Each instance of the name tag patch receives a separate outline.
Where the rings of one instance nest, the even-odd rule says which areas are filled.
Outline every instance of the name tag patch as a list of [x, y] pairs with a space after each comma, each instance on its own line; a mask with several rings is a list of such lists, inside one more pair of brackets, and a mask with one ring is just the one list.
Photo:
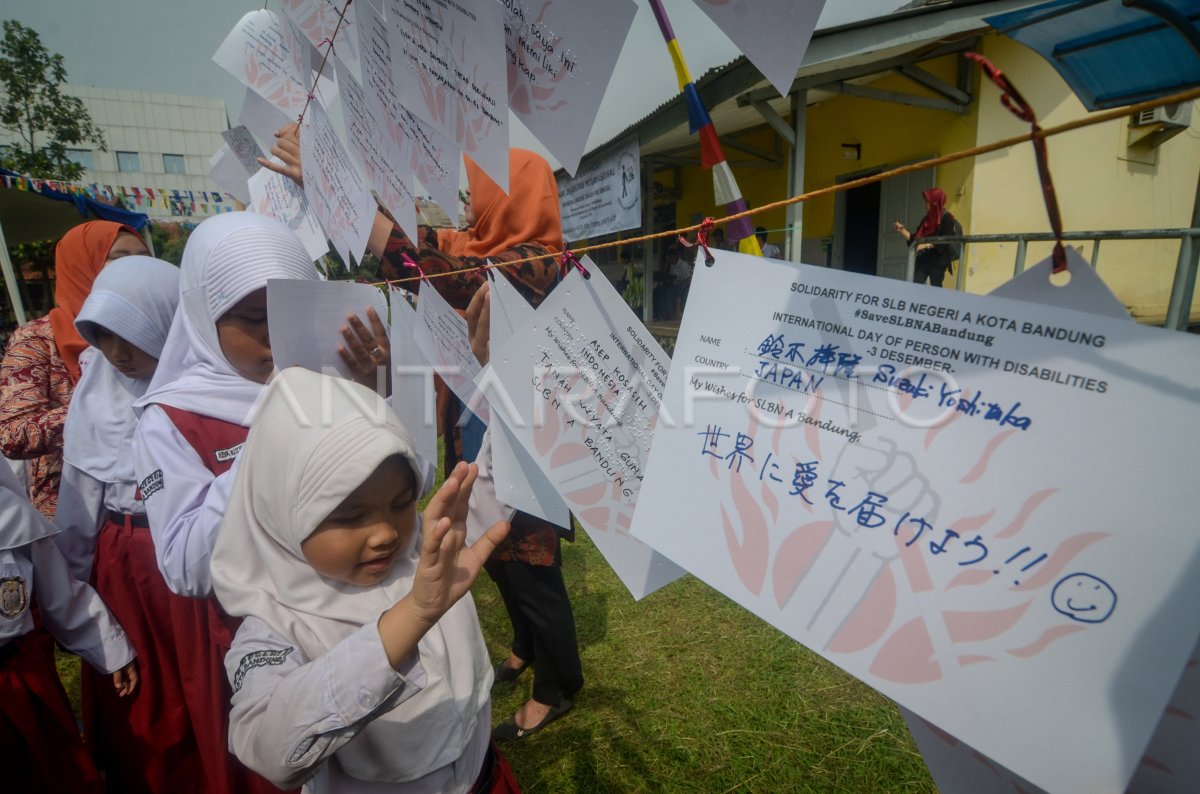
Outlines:
[[290, 653], [294, 650], [294, 646], [279, 650], [262, 650], [249, 653], [243, 657], [234, 676], [233, 687], [234, 694], [240, 690], [245, 676], [250, 670], [264, 666], [273, 666], [282, 664]]
[[235, 459], [242, 449], [245, 443], [240, 443], [232, 447], [214, 451], [216, 461], [222, 463]]
[[143, 500], [147, 499], [164, 488], [164, 479], [162, 469], [157, 469], [141, 481], [139, 488]]

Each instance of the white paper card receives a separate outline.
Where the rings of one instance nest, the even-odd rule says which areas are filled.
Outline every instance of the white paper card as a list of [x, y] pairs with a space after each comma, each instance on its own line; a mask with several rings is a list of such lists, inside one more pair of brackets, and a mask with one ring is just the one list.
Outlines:
[[825, 4], [824, 0], [704, 0], [693, 0], [730, 39], [779, 92], [782, 97], [788, 95]]
[[640, 598], [680, 577], [684, 571], [628, 533], [642, 486], [645, 463], [658, 420], [657, 411], [669, 361], [662, 349], [599, 271], [586, 257], [582, 263], [597, 276], [586, 280], [574, 268], [549, 295], [529, 322], [519, 329], [502, 349], [492, 351], [490, 365], [516, 406], [518, 416], [507, 418], [509, 427], [545, 473], [634, 598]]
[[249, 129], [264, 150], [269, 151], [275, 144], [275, 133], [295, 119], [286, 115], [252, 89], [247, 88], [238, 120], [240, 125]]
[[305, 82], [310, 74], [309, 53], [310, 44], [296, 38], [294, 26], [268, 9], [246, 13], [231, 31], [213, 56], [214, 61], [289, 117], [295, 120], [303, 110], [311, 84]]
[[415, 341], [416, 309], [409, 301], [405, 290], [393, 288], [391, 292], [391, 329], [392, 393], [389, 399], [391, 407], [411, 434], [418, 453], [429, 466], [436, 466], [438, 461], [436, 401], [432, 368]]
[[506, 192], [508, 188], [508, 96], [505, 63], [502, 3], [496, 2], [475, 3], [468, 6], [442, 1], [418, 5], [404, 0], [388, 0], [384, 12], [388, 26], [396, 93], [403, 105], [450, 140], [460, 151], [469, 156]]
[[632, 0], [510, 0], [504, 4], [509, 107], [572, 175], [576, 172], [603, 97], [638, 7]]
[[[493, 412], [491, 445], [493, 477], [497, 494], [503, 501], [517, 509], [548, 521], [565, 529], [571, 529], [569, 508], [534, 460], [515, 437], [503, 419], [504, 411]], [[535, 310], [502, 273], [498, 275], [489, 269], [490, 299], [490, 348], [500, 352], [516, 330], [532, 319]], [[485, 367], [475, 381], [480, 385], [491, 376], [490, 367]]]
[[238, 158], [228, 144], [224, 144], [209, 158], [209, 179], [223, 191], [232, 194], [236, 199], [244, 204], [248, 204], [251, 200], [247, 174]]
[[418, 239], [415, 208], [416, 200], [412, 187], [412, 170], [408, 159], [403, 158], [385, 129], [386, 122], [377, 117], [373, 108], [367, 103], [361, 87], [346, 67], [337, 59], [336, 66], [338, 81], [341, 88], [343, 118], [350, 146], [374, 194], [410, 238]]
[[716, 251], [716, 265], [696, 268], [664, 403], [674, 421], [658, 428], [633, 532], [671, 559], [871, 686], [1031, 781], [1050, 790], [1120, 790], [1130, 778], [1200, 630], [1194, 606], [1200, 594], [1200, 538], [1177, 516], [1180, 494], [1190, 492], [1190, 456], [1200, 440], [1200, 427], [1190, 420], [1200, 402], [1200, 358], [1195, 337], [1060, 309]]
[[379, 289], [370, 285], [343, 281], [323, 281], [274, 279], [267, 282], [267, 307], [272, 355], [278, 370], [295, 366], [321, 373], [335, 372], [345, 378], [353, 379], [353, 374], [336, 351], [346, 345], [341, 332], [351, 315], [357, 315], [369, 329], [368, 309], [373, 308], [381, 319], [387, 316], [387, 300]]
[[[311, 44], [319, 50], [329, 42], [333, 43], [334, 53], [351, 71], [357, 79], [361, 79], [361, 65], [356, 17], [358, 5], [344, 0], [281, 0], [284, 10]], [[339, 25], [339, 16], [343, 15]]]
[[265, 156], [251, 132], [244, 126], [240, 126], [221, 132], [222, 137], [245, 172], [247, 178], [257, 172], [261, 166], [257, 161], [258, 157]]
[[454, 394], [486, 424], [489, 420], [487, 406], [476, 397], [478, 391], [474, 380], [482, 368], [471, 350], [466, 321], [440, 295], [429, 280], [425, 280], [421, 285], [417, 307], [414, 337], [419, 348]]
[[263, 168], [249, 180], [250, 202], [249, 209], [275, 218], [289, 227], [301, 240], [309, 254], [315, 261], [328, 253], [328, 241], [315, 215], [311, 212], [303, 190], [291, 179], [275, 172]]
[[320, 102], [315, 99], [309, 106], [300, 136], [302, 169], [304, 174], [304, 191], [310, 207], [347, 267], [352, 267], [361, 261], [375, 219], [376, 205], [368, 187], [336, 135]]
[[591, 164], [574, 178], [562, 176], [557, 179], [564, 240], [577, 241], [639, 227], [642, 223], [640, 162], [640, 148], [636, 135], [619, 148], [599, 162]]
[[419, 119], [402, 105], [396, 92], [388, 27], [380, 11], [368, 2], [359, 8], [359, 32], [364, 73], [363, 89], [367, 105], [383, 125], [395, 148], [401, 155], [401, 163], [407, 163], [422, 186], [451, 217], [457, 217], [460, 158], [457, 148], [446, 138]]

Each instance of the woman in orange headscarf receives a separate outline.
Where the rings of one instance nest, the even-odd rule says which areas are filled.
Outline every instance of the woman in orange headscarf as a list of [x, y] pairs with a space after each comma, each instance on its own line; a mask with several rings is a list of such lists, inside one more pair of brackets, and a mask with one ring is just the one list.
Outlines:
[[69, 401], [80, 375], [79, 356], [88, 346], [74, 327], [75, 317], [90, 292], [94, 279], [108, 261], [131, 254], [149, 254], [146, 246], [133, 228], [109, 221], [91, 221], [72, 228], [60, 239], [55, 252], [55, 307], [48, 316], [28, 322], [12, 333], [0, 367], [0, 453], [9, 458], [30, 460], [29, 480], [32, 503], [48, 518], [54, 518], [62, 466], [63, 429]]

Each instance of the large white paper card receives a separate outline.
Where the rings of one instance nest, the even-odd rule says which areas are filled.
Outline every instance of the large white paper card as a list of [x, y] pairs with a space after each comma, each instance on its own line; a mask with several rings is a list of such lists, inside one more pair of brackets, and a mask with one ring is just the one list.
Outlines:
[[730, 39], [768, 80], [782, 96], [788, 95], [825, 4], [824, 0], [720, 0], [693, 0]]
[[265, 155], [252, 134], [245, 126], [240, 126], [221, 132], [222, 136], [244, 171], [247, 178], [257, 172], [260, 167], [257, 158]]
[[[267, 307], [272, 355], [278, 370], [296, 366], [322, 373], [336, 372], [344, 378], [353, 379], [353, 374], [342, 360], [337, 350], [346, 345], [341, 331], [352, 314], [358, 316], [367, 327], [371, 327], [367, 312], [373, 307], [381, 319], [387, 318], [387, 299], [379, 289], [370, 285], [343, 281], [319, 281], [274, 279], [267, 282]], [[381, 372], [381, 380], [387, 373]]]
[[314, 100], [309, 106], [300, 136], [302, 169], [304, 173], [304, 191], [310, 207], [347, 267], [361, 262], [375, 218], [376, 205], [368, 187], [336, 135], [320, 102]]
[[248, 184], [248, 175], [237, 156], [228, 144], [224, 144], [209, 158], [209, 179], [223, 191], [231, 194], [239, 201], [247, 205], [250, 201], [250, 192]]
[[[550, 294], [527, 323], [498, 351], [493, 348], [489, 361], [518, 415], [504, 417], [514, 434], [546, 474], [625, 586], [637, 600], [683, 575], [682, 569], [628, 533], [642, 487], [643, 473], [658, 420], [658, 409], [670, 359], [593, 263], [585, 258], [582, 264], [596, 276], [585, 280], [575, 268]], [[493, 411], [502, 410], [502, 402], [492, 399]]]
[[453, 218], [457, 213], [461, 155], [452, 143], [400, 104], [392, 72], [392, 55], [387, 23], [379, 10], [368, 2], [359, 8], [359, 33], [363, 66], [363, 89], [367, 105], [383, 125], [395, 148], [401, 155], [401, 163], [407, 163], [422, 186]]
[[504, 5], [509, 107], [572, 175], [576, 172], [602, 99], [638, 7], [630, 0], [508, 0]]
[[315, 260], [324, 256], [329, 250], [324, 231], [310, 209], [303, 189], [291, 179], [278, 173], [263, 168], [249, 180], [250, 202], [247, 209], [276, 218], [289, 227], [301, 240], [310, 256]]
[[294, 116], [290, 118], [252, 89], [247, 88], [243, 100], [242, 108], [238, 118], [239, 124], [249, 129], [264, 150], [268, 150], [275, 145], [275, 133], [288, 124], [296, 120]]
[[331, 41], [336, 55], [351, 71], [357, 79], [361, 79], [361, 64], [356, 17], [358, 5], [346, 0], [281, 0], [284, 10], [311, 44], [320, 49]]
[[635, 136], [600, 162], [592, 164], [574, 177], [559, 177], [557, 181], [564, 239], [573, 242], [642, 226], [640, 159], [640, 147]]
[[429, 466], [436, 466], [438, 460], [436, 402], [432, 367], [415, 342], [416, 311], [405, 290], [393, 288], [390, 296], [391, 314], [390, 325], [391, 329], [392, 393], [389, 399], [390, 405], [412, 436], [417, 452]]
[[868, 684], [1037, 785], [1050, 790], [1113, 791], [1125, 787], [1200, 632], [1200, 538], [1177, 512], [1190, 484], [1200, 427], [1192, 420], [1200, 397], [1200, 357], [1196, 337], [1056, 308], [715, 251], [716, 265], [696, 268], [663, 405], [673, 421], [660, 422], [632, 532], [685, 568]]
[[234, 27], [212, 57], [215, 62], [292, 119], [298, 118], [306, 103], [312, 82], [306, 82], [310, 73], [309, 43], [296, 38], [294, 26], [269, 10], [249, 11]]
[[[491, 427], [492, 472], [497, 493], [504, 502], [517, 509], [546, 520], [565, 529], [570, 529], [570, 513], [566, 504], [538, 465], [515, 437], [503, 418], [503, 412], [494, 412]], [[500, 351], [516, 330], [532, 319], [535, 310], [503, 275], [489, 269], [490, 299], [490, 348]], [[477, 384], [483, 384], [491, 375], [490, 367], [485, 367], [476, 379]]]
[[471, 350], [466, 321], [446, 301], [427, 279], [421, 285], [416, 314], [417, 320], [414, 332], [414, 338], [419, 348], [452, 392], [486, 424], [489, 420], [487, 405], [477, 398], [477, 389], [474, 380], [482, 367]]
[[503, 5], [498, 2], [481, 2], [468, 5], [446, 0], [388, 0], [384, 13], [388, 26], [396, 91], [403, 105], [455, 144], [459, 150], [471, 157], [504, 191], [508, 190], [508, 97], [504, 48]]
[[386, 207], [394, 219], [411, 239], [419, 239], [415, 218], [416, 198], [412, 188], [412, 169], [408, 160], [403, 158], [385, 129], [386, 122], [375, 115], [375, 110], [367, 103], [361, 87], [348, 69], [338, 60], [336, 66], [339, 85], [341, 89], [343, 117], [351, 148], [377, 200]]

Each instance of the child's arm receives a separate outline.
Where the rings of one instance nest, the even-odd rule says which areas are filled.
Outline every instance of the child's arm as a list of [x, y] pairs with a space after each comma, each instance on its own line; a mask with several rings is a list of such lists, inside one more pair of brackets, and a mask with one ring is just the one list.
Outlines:
[[372, 719], [394, 708], [422, 690], [421, 681], [406, 678], [391, 667], [375, 625], [369, 624], [350, 635], [314, 661], [308, 661], [292, 642], [271, 631], [263, 621], [251, 616], [244, 620], [225, 659], [227, 674], [233, 690], [229, 732], [230, 749], [243, 763], [284, 790], [297, 788], [312, 776], [321, 764], [358, 734]]
[[378, 623], [379, 633], [391, 667], [398, 669], [416, 649], [421, 638], [470, 588], [492, 551], [507, 536], [510, 526], [506, 520], [493, 524], [474, 545], [466, 545], [467, 518], [472, 488], [478, 475], [477, 466], [460, 462], [430, 501], [424, 513], [421, 555], [411, 591], [382, 615]]
[[104, 509], [104, 484], [69, 463], [64, 463], [54, 521], [60, 532], [54, 538], [54, 542], [68, 563], [73, 576], [83, 582], [90, 582], [97, 535], [101, 526]]
[[138, 683], [138, 673], [134, 661], [135, 653], [124, 632], [95, 590], [72, 576], [66, 561], [49, 537], [32, 542], [28, 547], [36, 578], [36, 594], [41, 616], [48, 630], [65, 648], [81, 656], [96, 669], [113, 675], [114, 683], [120, 695], [132, 693]]
[[135, 466], [153, 538], [159, 568], [169, 588], [177, 594], [190, 597], [209, 597], [213, 591], [210, 570], [210, 560], [217, 533], [234, 480], [233, 469], [215, 478], [187, 440], [178, 431], [162, 409], [153, 405], [146, 408], [139, 422], [135, 436]]

